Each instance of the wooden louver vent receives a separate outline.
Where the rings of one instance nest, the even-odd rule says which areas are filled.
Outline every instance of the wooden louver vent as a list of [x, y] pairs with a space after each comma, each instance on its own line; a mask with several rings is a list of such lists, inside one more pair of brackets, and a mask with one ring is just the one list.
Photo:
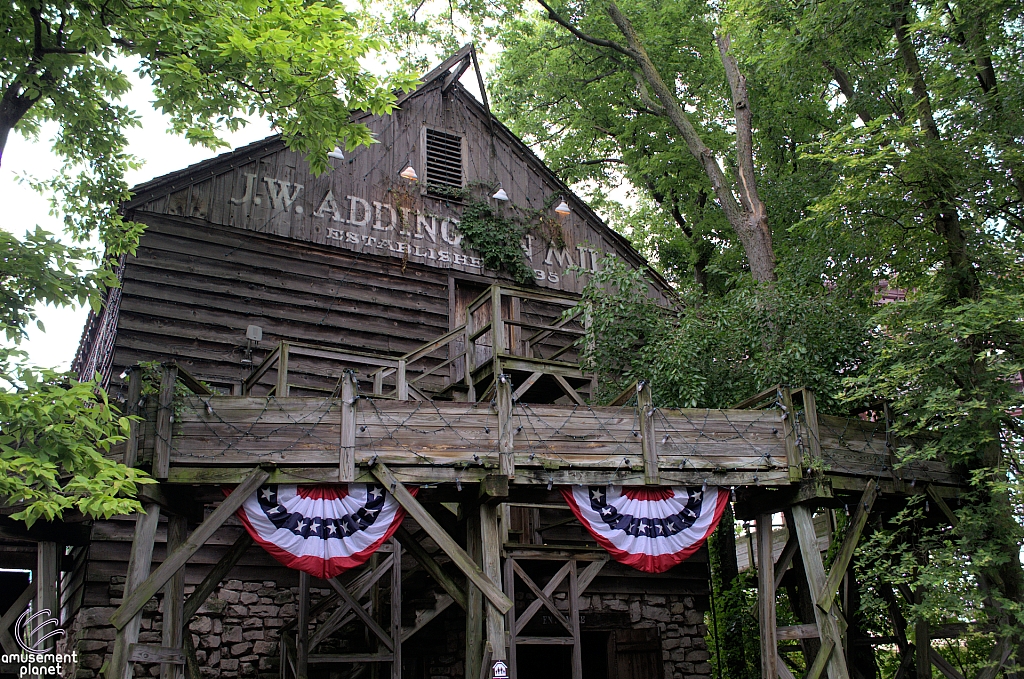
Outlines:
[[461, 188], [463, 183], [462, 140], [460, 136], [444, 132], [426, 129], [426, 184], [429, 192], [431, 186]]

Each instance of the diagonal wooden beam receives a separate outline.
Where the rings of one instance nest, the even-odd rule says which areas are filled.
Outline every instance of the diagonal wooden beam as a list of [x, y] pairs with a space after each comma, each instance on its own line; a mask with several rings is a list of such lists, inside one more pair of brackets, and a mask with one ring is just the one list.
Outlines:
[[589, 586], [598, 575], [603, 568], [610, 560], [607, 554], [601, 559], [597, 560], [588, 565], [578, 577], [578, 593], [583, 594]]
[[251, 536], [244, 530], [233, 544], [196, 588], [185, 602], [184, 607], [183, 620], [187, 623], [196, 613], [249, 548], [253, 543]]
[[465, 575], [502, 614], [514, 605], [495, 584], [427, 511], [383, 463], [377, 463], [371, 470], [373, 474], [395, 498], [399, 503], [427, 533]]
[[931, 662], [947, 679], [965, 679], [963, 675], [933, 648], [929, 648], [929, 654]]
[[832, 654], [835, 649], [835, 645], [832, 639], [824, 639], [820, 650], [815, 658], [804, 679], [818, 679], [822, 673], [827, 664], [831, 659]]
[[382, 642], [390, 651], [394, 651], [394, 642], [384, 629], [374, 620], [352, 596], [342, 584], [335, 578], [329, 578], [327, 582], [351, 609], [363, 622]]
[[466, 611], [466, 596], [462, 589], [440, 566], [422, 546], [405, 528], [400, 526], [394, 534], [402, 545], [433, 578], [439, 584], [444, 588], [447, 593], [462, 609]]
[[774, 585], [776, 590], [778, 590], [786, 573], [799, 549], [799, 544], [795, 532], [791, 531], [789, 537], [778, 560], [775, 564], [774, 569]]
[[445, 594], [437, 598], [434, 608], [424, 611], [423, 610], [421, 615], [417, 615], [413, 627], [402, 628], [401, 641], [404, 643], [427, 625], [431, 621], [446, 610], [454, 601], [449, 595]]
[[543, 376], [543, 372], [533, 372], [513, 393], [513, 400], [517, 401]]
[[579, 406], [587, 406], [584, 400], [562, 375], [554, 374], [552, 376], [565, 394]]
[[117, 629], [121, 629], [164, 585], [179, 568], [185, 564], [244, 502], [261, 485], [269, 478], [270, 472], [262, 468], [256, 468], [246, 478], [188, 538], [180, 547], [166, 557], [159, 567], [137, 588], [130, 593], [119, 608], [111, 615], [110, 622]]
[[513, 562], [513, 570], [533, 593], [552, 614], [559, 623], [572, 635], [572, 629], [570, 623], [557, 608], [554, 603], [536, 584], [514, 560]]
[[[798, 537], [808, 587], [811, 592], [822, 592], [825, 588], [826, 576], [817, 543], [817, 539], [814, 526], [812, 509], [804, 505], [797, 505], [792, 508], [794, 529]], [[842, 636], [834, 609], [827, 610], [814, 606], [814, 614], [822, 645], [822, 650], [819, 655], [823, 654], [826, 645], [830, 643], [838, 649], [842, 648]], [[826, 668], [830, 679], [849, 679], [849, 673], [843, 652], [830, 653]]]
[[[352, 613], [349, 604], [343, 602], [321, 625], [315, 629], [308, 646], [311, 651], [335, 631], [355, 618], [355, 613]], [[372, 587], [382, 576], [386, 574], [394, 561], [394, 555], [391, 554], [375, 568], [366, 570], [348, 586], [355, 590], [354, 599], [358, 601], [368, 593]]]
[[3, 615], [0, 619], [0, 643], [5, 653], [12, 654], [18, 654], [23, 651], [16, 644], [10, 634], [9, 629], [26, 609], [29, 603], [34, 598], [37, 588], [34, 583], [27, 586], [19, 597]]
[[[516, 619], [516, 628], [515, 633], [518, 635], [541, 607], [543, 603], [540, 599], [536, 599], [526, 608], [522, 615]], [[568, 575], [571, 568], [571, 564], [567, 562], [552, 577], [542, 591], [549, 597]]]
[[878, 493], [878, 488], [876, 484], [869, 481], [859, 501], [845, 538], [833, 564], [823, 589], [817, 595], [816, 604], [827, 612], [832, 608], [834, 600], [842, 579], [846, 573]]

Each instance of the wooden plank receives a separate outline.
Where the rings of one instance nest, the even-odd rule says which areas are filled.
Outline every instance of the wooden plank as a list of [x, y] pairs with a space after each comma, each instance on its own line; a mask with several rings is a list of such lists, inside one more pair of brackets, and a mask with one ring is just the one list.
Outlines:
[[131, 592], [118, 609], [111, 615], [110, 622], [116, 629], [121, 629], [170, 578], [216, 531], [269, 476], [269, 472], [262, 468], [256, 468], [250, 472], [245, 481], [237, 487], [189, 537], [184, 544], [168, 556], [152, 574], [136, 587], [126, 587], [126, 593]]
[[659, 485], [660, 480], [657, 443], [653, 415], [654, 411], [650, 384], [645, 380], [639, 382], [637, 388], [637, 415], [639, 422], [640, 434], [644, 469], [645, 485]]
[[397, 539], [391, 538], [392, 545], [391, 586], [390, 637], [393, 641], [393, 656], [391, 670], [391, 679], [402, 679], [402, 576], [401, 559], [402, 547]]
[[148, 644], [142, 644], [136, 643], [131, 645], [131, 651], [128, 659], [133, 662], [156, 663], [162, 663], [162, 671], [170, 666], [182, 666], [186, 663], [185, 652], [180, 649]]
[[522, 397], [544, 374], [543, 372], [534, 372], [512, 393], [512, 401], [519, 401]]
[[763, 679], [775, 679], [778, 663], [775, 582], [772, 543], [772, 516], [769, 512], [757, 515], [756, 524], [758, 567], [758, 602], [761, 654], [761, 670]]
[[[347, 603], [341, 603], [322, 624], [315, 629], [308, 646], [311, 651], [336, 631], [356, 618], [356, 615]], [[368, 566], [361, 574], [345, 586], [354, 591], [353, 600], [360, 601], [389, 570], [394, 560], [393, 554], [388, 554], [386, 558], [375, 567]], [[327, 608], [320, 606], [325, 602], [332, 603], [341, 598], [336, 595], [331, 595], [310, 609], [311, 619]], [[294, 625], [294, 621], [283, 626], [282, 632]]]
[[219, 585], [219, 584], [235, 566], [253, 543], [251, 536], [243, 530], [227, 552], [221, 558], [199, 584], [185, 602], [183, 608], [183, 621], [188, 622]]
[[777, 628], [776, 636], [778, 641], [788, 641], [805, 639], [818, 638], [818, 630], [815, 624], [798, 625], [786, 626]]
[[816, 459], [822, 459], [822, 451], [820, 439], [818, 416], [816, 405], [816, 401], [813, 392], [807, 388], [803, 388], [802, 391], [804, 407], [804, 411], [808, 432], [811, 455]]
[[928, 484], [926, 490], [929, 497], [939, 508], [950, 523], [951, 526], [955, 528], [958, 526], [959, 522], [958, 518], [949, 506], [937, 491], [933, 484]]
[[304, 571], [300, 571], [299, 578], [296, 642], [296, 679], [306, 679], [309, 650], [309, 628], [310, 618], [309, 614], [310, 602], [310, 575]]
[[467, 608], [466, 595], [462, 587], [449, 576], [413, 536], [404, 527], [399, 526], [394, 535], [405, 548], [428, 573], [463, 610]]
[[481, 570], [466, 553], [447, 533], [443, 528], [415, 499], [387, 466], [379, 462], [371, 470], [374, 475], [392, 494], [399, 503], [428, 534], [434, 541], [466, 576], [501, 613], [505, 613], [513, 604], [502, 592]]
[[[180, 656], [180, 662], [175, 661], [173, 666], [170, 661], [160, 667], [161, 679], [180, 679], [183, 675], [183, 668], [177, 665], [184, 665], [184, 654], [181, 649], [184, 623], [184, 601], [185, 571], [184, 566], [177, 570], [164, 587], [161, 635], [162, 646], [173, 651]], [[171, 553], [185, 542], [187, 535], [187, 520], [182, 516], [173, 514], [168, 516], [166, 547], [167, 552]]]
[[[485, 646], [484, 640], [485, 634], [485, 602], [481, 589], [470, 585], [467, 578], [467, 603], [465, 629], [465, 643], [466, 677], [479, 677], [485, 670], [483, 661]], [[468, 502], [463, 505], [464, 512], [467, 555], [474, 564], [482, 564], [481, 516], [474, 503]]]
[[513, 412], [513, 401], [511, 387], [511, 381], [508, 375], [499, 374], [496, 392], [496, 404], [498, 423], [498, 442], [500, 473], [510, 478], [515, 477], [514, 452], [514, 429], [512, 420]]
[[194, 394], [202, 396], [212, 396], [213, 393], [185, 369], [176, 363], [177, 380], [180, 382]]
[[160, 480], [167, 479], [170, 460], [173, 419], [173, 403], [177, 374], [177, 366], [173, 364], [164, 364], [162, 368], [162, 373], [160, 389], [158, 397], [158, 408], [156, 420], [156, 434], [152, 472], [153, 477]]
[[338, 481], [342, 483], [347, 483], [355, 481], [355, 454], [357, 394], [358, 387], [354, 372], [346, 371], [342, 378], [341, 430], [340, 437], [340, 447]]
[[553, 373], [551, 375], [564, 393], [575, 403], [579, 406], [586, 407], [587, 405], [585, 401], [573, 387], [568, 382], [565, 377], [557, 373]]
[[308, 664], [321, 664], [352, 663], [356, 664], [365, 663], [376, 663], [381, 662], [394, 663], [394, 655], [390, 653], [351, 653], [347, 654], [322, 654], [310, 655], [308, 659]]
[[[798, 537], [805, 574], [810, 591], [820, 593], [825, 587], [826, 578], [814, 528], [812, 510], [803, 504], [792, 507], [793, 527]], [[830, 644], [838, 649], [842, 649], [841, 636], [838, 623], [834, 614], [834, 609], [826, 612], [815, 605], [814, 612], [817, 626], [822, 643], [822, 648], [818, 655], [826, 655], [826, 647]], [[843, 652], [830, 653], [827, 667], [829, 679], [850, 679]]]
[[743, 400], [730, 407], [732, 409], [745, 409], [756, 405], [768, 399], [773, 396], [776, 396], [781, 388], [781, 385], [777, 385], [761, 392], [753, 396]]
[[517, 643], [521, 645], [565, 645], [570, 646], [574, 645], [574, 641], [573, 637], [558, 637], [518, 636]]
[[[144, 505], [145, 513], [137, 516], [135, 538], [132, 544], [125, 584], [125, 592], [137, 592], [149, 574], [156, 531], [159, 521], [160, 509], [156, 504]], [[159, 588], [155, 588], [134, 610], [125, 614], [116, 634], [114, 646], [106, 675], [107, 679], [131, 679], [131, 666], [129, 661], [130, 647], [137, 642], [141, 623], [141, 608]]]
[[[141, 367], [135, 366], [129, 370], [129, 377], [126, 413], [129, 417], [140, 415], [140, 406], [143, 377]], [[123, 461], [126, 466], [133, 467], [137, 464], [139, 445], [139, 434], [142, 423], [131, 419], [129, 426], [129, 431], [126, 443]]]
[[858, 503], [842, 545], [834, 561], [827, 579], [822, 590], [816, 596], [816, 605], [827, 612], [833, 606], [836, 593], [851, 561], [863, 530], [878, 493], [878, 485], [868, 483]]

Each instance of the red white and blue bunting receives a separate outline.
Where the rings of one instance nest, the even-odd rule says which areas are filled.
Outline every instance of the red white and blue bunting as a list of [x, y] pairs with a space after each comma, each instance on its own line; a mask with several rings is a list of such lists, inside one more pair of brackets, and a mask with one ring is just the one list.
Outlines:
[[362, 564], [396, 531], [406, 514], [393, 497], [380, 486], [371, 484], [295, 485], [272, 484], [262, 486], [247, 499], [237, 513], [252, 538], [283, 565], [325, 579]]
[[689, 488], [679, 486], [668, 488], [608, 486], [573, 486], [560, 489], [566, 502], [583, 525], [616, 560], [639, 570], [652, 573], [663, 573], [686, 559], [700, 548], [717, 525], [729, 500], [729, 491], [717, 487]]

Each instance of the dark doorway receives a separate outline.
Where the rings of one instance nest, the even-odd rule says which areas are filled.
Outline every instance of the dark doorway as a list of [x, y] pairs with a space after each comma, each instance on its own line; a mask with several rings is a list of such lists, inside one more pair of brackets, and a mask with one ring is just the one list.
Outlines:
[[572, 647], [567, 645], [518, 645], [516, 650], [517, 676], [521, 679], [572, 679], [571, 662]]
[[608, 641], [607, 650], [608, 679], [661, 679], [663, 674], [660, 636], [657, 628], [641, 628], [637, 629], [619, 629], [612, 632]]

